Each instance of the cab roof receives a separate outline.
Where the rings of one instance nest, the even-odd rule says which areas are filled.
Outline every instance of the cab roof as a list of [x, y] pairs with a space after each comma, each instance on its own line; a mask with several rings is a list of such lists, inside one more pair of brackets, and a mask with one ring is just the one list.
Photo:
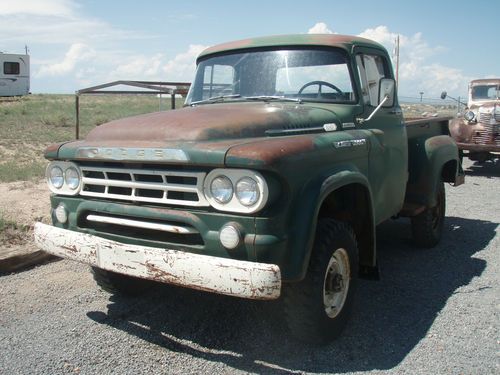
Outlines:
[[334, 47], [338, 47], [350, 52], [352, 48], [356, 46], [377, 48], [385, 51], [385, 48], [380, 44], [368, 39], [355, 36], [335, 34], [296, 34], [292, 35], [281, 35], [261, 37], [234, 41], [213, 46], [206, 49], [199, 55], [197, 61], [209, 55], [222, 53], [231, 51], [264, 48], [268, 47], [305, 46]]
[[500, 84], [500, 78], [491, 78], [487, 79], [479, 79], [473, 80], [469, 83], [472, 85], [492, 84]]

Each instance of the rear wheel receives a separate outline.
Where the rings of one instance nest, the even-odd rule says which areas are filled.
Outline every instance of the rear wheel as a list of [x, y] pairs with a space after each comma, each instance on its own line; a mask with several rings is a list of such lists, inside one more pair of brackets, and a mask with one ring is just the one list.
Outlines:
[[301, 340], [314, 343], [326, 343], [339, 336], [347, 322], [357, 281], [358, 265], [358, 251], [355, 236], [351, 228], [346, 224], [329, 219], [321, 219], [318, 223], [318, 227], [311, 259], [305, 279], [298, 283], [286, 285], [283, 290], [285, 315], [288, 326], [292, 334]]
[[428, 207], [421, 213], [411, 218], [412, 234], [414, 240], [418, 247], [430, 248], [436, 246], [439, 242], [442, 236], [442, 231], [445, 217], [446, 201], [444, 183], [440, 181], [436, 194], [436, 203], [433, 207]]
[[131, 296], [137, 296], [145, 292], [153, 286], [153, 282], [146, 280], [109, 271], [101, 269], [93, 266], [91, 270], [92, 271], [93, 277], [97, 284], [104, 290], [113, 294], [119, 294]]

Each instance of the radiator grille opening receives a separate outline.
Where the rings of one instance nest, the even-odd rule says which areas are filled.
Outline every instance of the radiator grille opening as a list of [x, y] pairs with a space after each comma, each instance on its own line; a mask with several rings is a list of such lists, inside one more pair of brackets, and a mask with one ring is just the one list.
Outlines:
[[82, 188], [79, 195], [114, 200], [123, 200], [135, 202], [143, 202], [170, 205], [178, 205], [198, 207], [208, 207], [209, 204], [203, 193], [203, 184], [206, 172], [194, 172], [151, 169], [131, 169], [123, 167], [98, 167], [84, 165], [80, 167], [82, 171]]
[[[203, 246], [204, 242], [202, 236], [191, 226], [185, 223], [147, 218], [134, 217], [123, 215], [105, 214], [92, 211], [86, 211], [81, 213], [78, 219], [78, 225], [80, 228], [91, 229], [98, 232], [127, 237], [132, 240], [139, 239], [169, 244]], [[100, 216], [104, 215], [108, 218], [121, 219], [126, 219], [148, 223], [157, 224], [165, 224], [187, 228], [195, 233], [173, 233], [160, 230], [121, 225], [122, 224], [104, 223], [87, 220], [88, 215], [95, 215]]]

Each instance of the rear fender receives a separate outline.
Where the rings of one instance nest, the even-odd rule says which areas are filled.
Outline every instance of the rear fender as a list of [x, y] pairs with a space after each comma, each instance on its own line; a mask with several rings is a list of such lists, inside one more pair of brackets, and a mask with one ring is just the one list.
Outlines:
[[458, 148], [453, 139], [446, 135], [441, 135], [428, 138], [425, 141], [423, 147], [417, 142], [412, 147], [410, 144], [410, 151], [409, 180], [406, 193], [405, 202], [430, 207], [436, 205], [436, 194], [440, 181], [449, 182], [456, 182], [460, 172], [460, 162]]

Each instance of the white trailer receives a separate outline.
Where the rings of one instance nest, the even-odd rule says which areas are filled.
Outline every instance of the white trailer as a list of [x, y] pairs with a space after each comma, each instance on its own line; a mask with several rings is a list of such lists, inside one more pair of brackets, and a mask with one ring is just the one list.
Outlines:
[[0, 96], [15, 96], [28, 95], [30, 88], [30, 68], [29, 55], [25, 54], [8, 54], [0, 52]]

